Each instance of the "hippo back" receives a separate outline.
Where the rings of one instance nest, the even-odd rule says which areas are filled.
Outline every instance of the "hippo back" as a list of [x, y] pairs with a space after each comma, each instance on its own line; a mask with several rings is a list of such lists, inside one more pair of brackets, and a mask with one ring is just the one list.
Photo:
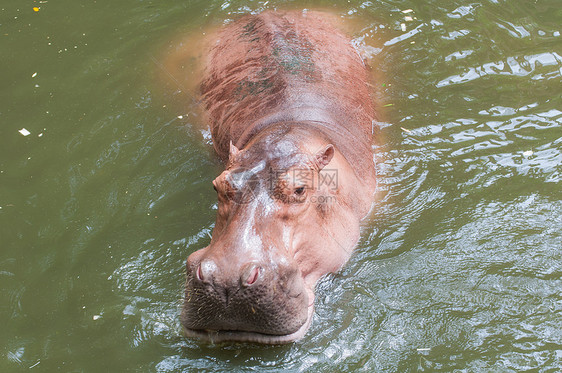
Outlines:
[[372, 169], [371, 143], [373, 112], [372, 100], [369, 90], [367, 69], [362, 59], [346, 35], [333, 24], [333, 18], [318, 12], [266, 12], [260, 14], [244, 16], [223, 29], [216, 42], [208, 53], [201, 89], [207, 120], [210, 125], [216, 151], [222, 159], [228, 158], [229, 141], [241, 148], [259, 131], [271, 124], [282, 122], [301, 122], [305, 125], [317, 125], [349, 161], [361, 164], [365, 161], [371, 164], [366, 169]]

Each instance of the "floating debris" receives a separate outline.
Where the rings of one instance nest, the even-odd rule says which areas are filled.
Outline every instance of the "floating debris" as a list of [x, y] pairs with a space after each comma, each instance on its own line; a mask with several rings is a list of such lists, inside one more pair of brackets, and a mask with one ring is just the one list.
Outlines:
[[32, 78], [35, 78], [37, 76], [37, 72], [36, 72], [32, 74]]
[[412, 131], [403, 127], [399, 127], [405, 132], [408, 133], [412, 133]]
[[529, 157], [533, 155], [534, 154], [532, 150], [526, 150], [528, 151], [524, 151], [523, 154], [525, 157]]
[[94, 322], [95, 321], [101, 318], [101, 315], [94, 315], [93, 318]]
[[411, 9], [405, 9], [407, 10], [402, 10], [402, 13], [407, 14], [413, 12], [413, 10]]
[[394, 105], [391, 103], [389, 104], [387, 104], [382, 107], [389, 107]]
[[409, 21], [413, 21], [413, 18], [410, 16], [406, 16], [405, 15], [404, 20], [408, 22]]
[[21, 129], [17, 131], [24, 136], [27, 136], [31, 134], [31, 132], [24, 128]]
[[40, 363], [40, 359], [38, 362], [29, 367], [29, 369], [31, 369], [39, 365]]
[[406, 31], [406, 27], [405, 23], [401, 23], [400, 26], [402, 31], [404, 32]]
[[33, 7], [33, 11], [36, 12], [37, 12], [41, 9], [38, 7]]

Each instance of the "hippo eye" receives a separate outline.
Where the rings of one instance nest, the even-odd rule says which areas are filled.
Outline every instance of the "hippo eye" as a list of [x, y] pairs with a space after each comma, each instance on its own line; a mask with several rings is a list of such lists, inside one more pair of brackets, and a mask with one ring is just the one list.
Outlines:
[[305, 191], [305, 187], [304, 186], [300, 186], [302, 187], [295, 188], [294, 193], [299, 196], [302, 196], [303, 195]]

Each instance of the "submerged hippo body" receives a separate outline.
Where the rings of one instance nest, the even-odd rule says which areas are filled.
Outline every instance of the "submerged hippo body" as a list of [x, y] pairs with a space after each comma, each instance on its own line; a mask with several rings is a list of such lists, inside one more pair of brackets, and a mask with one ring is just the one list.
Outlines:
[[226, 163], [226, 170], [213, 181], [218, 197], [218, 213], [210, 245], [190, 255], [187, 261], [186, 296], [181, 319], [187, 336], [213, 341], [247, 341], [265, 343], [286, 343], [301, 338], [309, 327], [313, 313], [314, 287], [321, 276], [338, 270], [348, 259], [359, 238], [359, 223], [370, 209], [376, 183], [371, 144], [373, 113], [366, 68], [360, 56], [343, 33], [321, 13], [266, 12], [247, 16], [227, 26], [218, 34], [206, 57], [201, 86], [202, 101], [217, 153]]

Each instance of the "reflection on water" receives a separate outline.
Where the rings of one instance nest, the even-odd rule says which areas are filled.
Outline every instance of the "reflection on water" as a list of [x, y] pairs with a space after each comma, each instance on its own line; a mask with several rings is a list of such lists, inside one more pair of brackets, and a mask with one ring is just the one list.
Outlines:
[[[206, 345], [183, 338], [178, 318], [182, 303], [185, 259], [192, 252], [208, 244], [217, 206], [210, 182], [223, 167], [214, 157], [206, 130], [201, 131], [192, 98], [173, 79], [161, 78], [164, 57], [184, 35], [240, 14], [283, 5], [278, 1], [221, 1], [161, 4], [131, 1], [114, 4], [41, 3], [39, 11], [7, 6], [0, 11], [6, 64], [0, 72], [0, 166], [0, 318], [5, 326], [0, 337], [0, 370], [138, 371], [367, 371], [390, 372], [437, 371], [554, 371], [562, 369], [562, 241], [561, 232], [562, 114], [559, 4], [555, 1], [475, 2], [340, 2], [335, 10], [354, 25], [354, 43], [372, 63], [381, 123], [375, 149], [380, 182], [374, 212], [364, 223], [362, 240], [350, 262], [340, 273], [324, 278], [318, 286], [313, 326], [303, 340], [283, 347], [240, 344]], [[17, 131], [23, 127], [32, 133], [25, 137]]]
[[[562, 57], [556, 53], [543, 53], [538, 55], [524, 56], [519, 58], [509, 57], [504, 61], [486, 63], [477, 67], [470, 67], [467, 72], [449, 77], [437, 83], [437, 87], [441, 87], [453, 84], [468, 82], [489, 75], [525, 76], [533, 74], [530, 78], [534, 80], [560, 78], [562, 72], [555, 69], [547, 69], [548, 73], [542, 74], [536, 72], [543, 70], [545, 66], [553, 66], [557, 68], [562, 61]], [[454, 52], [458, 54], [454, 57], [460, 57], [472, 54], [472, 50], [463, 52]]]

